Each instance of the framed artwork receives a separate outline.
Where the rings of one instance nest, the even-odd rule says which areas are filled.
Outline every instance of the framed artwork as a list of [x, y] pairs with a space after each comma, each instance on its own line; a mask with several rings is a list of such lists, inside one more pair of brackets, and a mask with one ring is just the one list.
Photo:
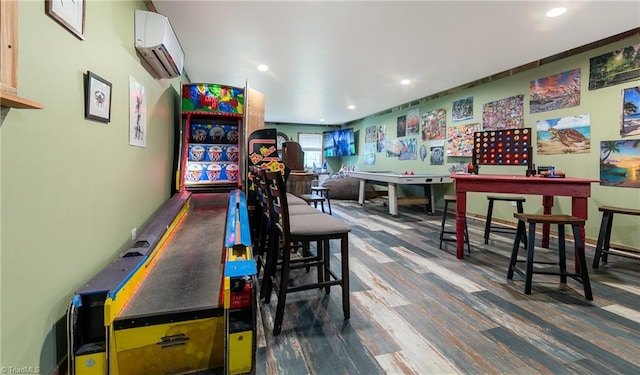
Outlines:
[[112, 86], [111, 83], [88, 70], [86, 77], [85, 86], [85, 118], [94, 120], [106, 123], [110, 123], [111, 97]]
[[144, 86], [138, 82], [131, 76], [129, 76], [129, 88], [130, 122], [129, 143], [131, 146], [146, 147], [146, 141], [147, 137], [146, 128], [146, 103]]
[[85, 19], [85, 0], [45, 0], [45, 12], [48, 15], [61, 25], [67, 29], [77, 37], [82, 40], [84, 40]]
[[521, 94], [487, 103], [483, 105], [483, 112], [482, 117], [483, 121], [482, 128], [484, 130], [495, 130], [519, 128], [523, 128], [524, 124], [524, 95]]

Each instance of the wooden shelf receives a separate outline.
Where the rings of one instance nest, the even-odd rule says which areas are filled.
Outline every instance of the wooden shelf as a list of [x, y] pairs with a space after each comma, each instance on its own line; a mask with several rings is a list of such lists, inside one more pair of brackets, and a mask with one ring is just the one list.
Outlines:
[[13, 95], [6, 93], [0, 92], [0, 106], [3, 107], [25, 109], [43, 109], [44, 107], [43, 105], [30, 100]]

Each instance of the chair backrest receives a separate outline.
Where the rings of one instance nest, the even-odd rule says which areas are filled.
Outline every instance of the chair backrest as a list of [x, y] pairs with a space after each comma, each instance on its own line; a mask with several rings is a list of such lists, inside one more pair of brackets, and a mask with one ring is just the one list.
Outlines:
[[273, 212], [270, 194], [270, 190], [267, 183], [265, 173], [266, 175], [266, 170], [260, 169], [257, 171], [256, 186], [257, 194], [263, 208], [263, 211], [265, 216], [269, 222], [272, 222]]
[[271, 205], [272, 219], [272, 223], [281, 234], [283, 241], [287, 241], [290, 236], [289, 214], [288, 207], [287, 198], [283, 176], [280, 172], [269, 172], [265, 171], [264, 174], [266, 183], [269, 190], [269, 197]]

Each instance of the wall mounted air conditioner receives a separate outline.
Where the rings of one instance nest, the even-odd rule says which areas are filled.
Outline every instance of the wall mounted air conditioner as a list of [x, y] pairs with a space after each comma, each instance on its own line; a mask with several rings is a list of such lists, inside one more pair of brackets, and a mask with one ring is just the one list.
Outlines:
[[182, 75], [184, 60], [184, 53], [167, 17], [158, 13], [140, 10], [135, 10], [135, 45], [136, 49], [153, 70], [156, 78], [172, 78]]

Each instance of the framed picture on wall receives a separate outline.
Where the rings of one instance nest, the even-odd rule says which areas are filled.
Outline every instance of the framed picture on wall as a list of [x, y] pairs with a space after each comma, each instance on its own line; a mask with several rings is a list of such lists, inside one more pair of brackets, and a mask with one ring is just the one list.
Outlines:
[[110, 122], [111, 98], [111, 91], [112, 87], [111, 83], [88, 70], [86, 77], [85, 86], [85, 118], [94, 120], [106, 123]]
[[145, 90], [144, 86], [133, 77], [129, 75], [129, 87], [130, 129], [129, 136], [130, 140], [129, 144], [132, 146], [142, 147], [146, 147], [147, 132], [146, 117], [146, 105]]
[[45, 12], [48, 15], [61, 25], [67, 29], [80, 39], [84, 41], [85, 15], [85, 0], [45, 0]]

